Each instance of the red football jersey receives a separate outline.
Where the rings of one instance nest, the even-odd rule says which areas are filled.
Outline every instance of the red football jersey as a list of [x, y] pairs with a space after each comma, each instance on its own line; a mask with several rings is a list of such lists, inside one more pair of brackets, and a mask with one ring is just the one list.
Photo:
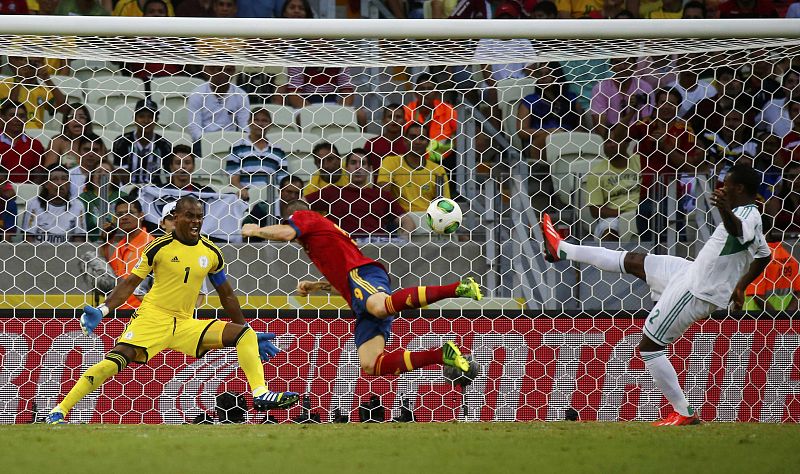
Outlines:
[[380, 264], [364, 255], [355, 243], [350, 239], [349, 235], [330, 221], [316, 212], [312, 211], [301, 210], [293, 213], [288, 222], [297, 232], [296, 240], [302, 244], [309, 258], [327, 280], [350, 304], [351, 300], [348, 278], [350, 270], [368, 264]]

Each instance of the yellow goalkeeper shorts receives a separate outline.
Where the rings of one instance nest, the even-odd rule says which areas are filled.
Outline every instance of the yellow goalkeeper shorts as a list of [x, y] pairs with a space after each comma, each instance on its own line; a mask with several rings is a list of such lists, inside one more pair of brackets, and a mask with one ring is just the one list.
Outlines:
[[117, 340], [117, 344], [131, 347], [137, 349], [134, 362], [145, 363], [164, 349], [171, 349], [198, 358], [202, 357], [208, 350], [201, 346], [202, 341], [206, 341], [205, 346], [222, 347], [222, 332], [226, 323], [219, 320], [201, 320], [185, 318], [177, 318], [166, 312], [150, 309], [144, 310], [140, 308], [132, 317], [121, 335]]

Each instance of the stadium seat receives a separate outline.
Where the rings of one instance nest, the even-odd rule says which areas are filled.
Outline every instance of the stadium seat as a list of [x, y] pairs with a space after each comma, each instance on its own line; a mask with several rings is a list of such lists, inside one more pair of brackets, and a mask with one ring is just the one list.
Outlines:
[[351, 152], [354, 148], [363, 148], [367, 141], [377, 136], [373, 134], [358, 132], [345, 132], [323, 137], [336, 147], [340, 154], [344, 155]]
[[72, 103], [76, 102], [83, 103], [85, 100], [85, 95], [83, 87], [83, 82], [79, 79], [75, 77], [53, 75], [51, 79], [53, 83], [67, 98], [67, 103]]
[[25, 134], [29, 137], [37, 140], [43, 145], [45, 149], [48, 149], [49, 144], [53, 137], [58, 136], [61, 132], [61, 130], [55, 130], [46, 128], [44, 129], [38, 129], [33, 128], [25, 130]]
[[268, 130], [278, 132], [285, 130], [288, 131], [295, 131], [299, 130], [295, 120], [297, 110], [290, 107], [274, 104], [251, 104], [251, 111], [259, 109], [266, 109], [270, 112], [273, 126]]
[[287, 155], [287, 168], [290, 175], [297, 176], [301, 178], [306, 183], [308, 183], [310, 176], [314, 174], [318, 169], [312, 157], [308, 154], [296, 154], [292, 153], [292, 154]]
[[113, 63], [105, 61], [96, 61], [80, 59], [74, 59], [69, 62], [70, 69], [72, 70], [72, 76], [78, 79], [83, 83], [91, 79], [117, 75], [119, 69], [118, 66]]
[[145, 89], [143, 81], [137, 78], [117, 76], [110, 77], [90, 78], [84, 84], [86, 92], [86, 101], [92, 103], [103, 105], [113, 108], [124, 104], [135, 105], [136, 101], [145, 98]]
[[154, 78], [151, 83], [152, 99], [159, 105], [159, 123], [170, 129], [183, 131], [189, 122], [189, 112], [187, 106], [187, 98], [195, 89], [204, 83], [202, 79], [184, 76], [167, 76], [169, 77]]
[[217, 131], [205, 133], [201, 139], [201, 155], [198, 159], [196, 170], [199, 179], [211, 184], [222, 185], [230, 184], [229, 176], [224, 170], [226, 160], [230, 154], [230, 150], [233, 145], [241, 141], [245, 137], [244, 132], [240, 131]]
[[568, 204], [573, 203], [580, 209], [582, 202], [573, 202], [573, 194], [581, 188], [580, 184], [583, 176], [589, 172], [593, 160], [604, 156], [603, 149], [603, 139], [600, 135], [580, 132], [551, 133], [547, 138], [545, 151], [553, 180], [555, 192], [563, 202]]
[[177, 105], [177, 100], [171, 102], [169, 98], [165, 104], [159, 104], [159, 115], [157, 121], [159, 124], [168, 129], [182, 132], [188, 134], [188, 127], [190, 120], [189, 110], [185, 103], [181, 105]]
[[192, 146], [192, 141], [189, 135], [178, 130], [168, 130], [170, 129], [158, 130], [155, 132], [161, 135], [174, 146], [177, 145], [185, 145]]
[[514, 140], [518, 142], [517, 135], [517, 122], [516, 118], [517, 108], [520, 100], [531, 93], [535, 90], [535, 78], [524, 78], [522, 79], [506, 79], [497, 81], [495, 86], [498, 94], [498, 106], [501, 112], [503, 119], [502, 126], [504, 132]]
[[270, 143], [280, 148], [288, 153], [290, 152], [299, 155], [306, 155], [311, 153], [315, 144], [322, 141], [322, 137], [313, 133], [285, 131], [275, 133], [271, 132], [266, 135]]
[[361, 127], [357, 123], [355, 108], [350, 107], [328, 104], [309, 105], [299, 110], [299, 116], [301, 129], [305, 132], [309, 132], [323, 135], [327, 129], [340, 132], [351, 131], [360, 131]]
[[15, 184], [16, 197], [18, 204], [24, 205], [28, 202], [34, 199], [38, 196], [40, 188], [39, 185], [33, 183], [29, 183], [19, 183]]

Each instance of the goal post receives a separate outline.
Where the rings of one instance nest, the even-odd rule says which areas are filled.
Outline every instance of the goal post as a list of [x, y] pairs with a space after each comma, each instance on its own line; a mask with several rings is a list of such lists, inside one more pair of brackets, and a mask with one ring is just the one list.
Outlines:
[[[653, 303], [646, 281], [569, 262], [547, 263], [541, 251], [540, 215], [551, 215], [560, 234], [584, 245], [693, 258], [721, 220], [708, 198], [735, 162], [751, 163], [764, 177], [759, 193], [781, 236], [788, 262], [800, 234], [799, 199], [792, 183], [800, 173], [800, 20], [325, 20], [0, 16], [0, 158], [10, 177], [2, 185], [4, 235], [0, 247], [0, 423], [23, 423], [52, 407], [83, 369], [100, 360], [122, 331], [131, 307], [105, 319], [94, 338], [81, 335], [75, 309], [102, 301], [127, 265], [113, 249], [123, 238], [127, 207], [116, 207], [125, 195], [142, 206], [142, 226], [157, 235], [164, 205], [188, 193], [199, 197], [207, 207], [203, 231], [221, 245], [232, 286], [254, 328], [277, 333], [282, 353], [265, 366], [270, 387], [308, 394], [307, 406], [277, 416], [280, 422], [318, 413], [323, 421], [360, 418], [359, 407], [377, 394], [390, 420], [411, 410], [418, 421], [517, 421], [562, 419], [568, 407], [590, 420], [654, 420], [669, 410], [634, 349]], [[451, 300], [395, 320], [390, 348], [424, 349], [455, 339], [484, 369], [461, 387], [438, 368], [380, 380], [361, 375], [352, 334], [355, 323], [342, 297], [296, 296], [297, 280], [320, 277], [298, 245], [246, 241], [240, 231], [243, 223], [278, 224], [285, 201], [302, 196], [355, 238], [366, 254], [386, 265], [394, 288], [443, 284], [473, 275], [485, 290], [482, 302]], [[800, 391], [795, 380], [799, 323], [785, 311], [794, 307], [794, 281], [779, 270], [760, 282], [748, 304], [758, 317], [745, 320], [723, 308], [675, 342], [671, 357], [691, 401], [708, 421], [800, 422]], [[222, 350], [198, 360], [169, 351], [117, 377], [74, 409], [72, 420], [117, 423], [185, 423], [214, 408], [219, 392], [248, 392], [234, 353]], [[451, 236], [436, 235], [425, 227], [425, 203], [438, 196], [452, 196], [463, 210], [462, 226]], [[213, 291], [200, 302], [198, 317], [226, 317]], [[61, 195], [55, 179], [65, 173], [70, 193]]]

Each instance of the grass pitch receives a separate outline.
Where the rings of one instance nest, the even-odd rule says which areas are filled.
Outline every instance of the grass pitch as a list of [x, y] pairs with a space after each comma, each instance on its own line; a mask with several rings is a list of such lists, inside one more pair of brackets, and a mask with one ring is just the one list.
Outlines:
[[112, 425], [22, 425], [0, 426], [0, 472], [7, 473], [231, 473], [400, 473], [409, 474], [444, 473], [649, 473], [683, 472], [724, 473], [800, 473], [800, 425], [709, 423], [698, 426], [656, 428], [644, 423], [536, 423], [473, 423], [301, 425], [188, 425], [184, 426]]

